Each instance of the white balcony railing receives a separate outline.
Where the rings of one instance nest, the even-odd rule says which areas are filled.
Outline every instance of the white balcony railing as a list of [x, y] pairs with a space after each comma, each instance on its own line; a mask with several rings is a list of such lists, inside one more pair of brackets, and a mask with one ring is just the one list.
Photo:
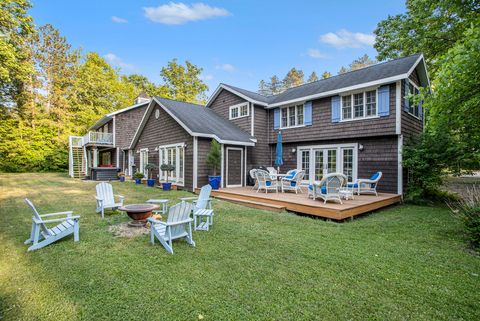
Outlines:
[[85, 144], [92, 143], [90, 144], [109, 145], [113, 145], [113, 133], [95, 132], [89, 131], [83, 138], [83, 143]]

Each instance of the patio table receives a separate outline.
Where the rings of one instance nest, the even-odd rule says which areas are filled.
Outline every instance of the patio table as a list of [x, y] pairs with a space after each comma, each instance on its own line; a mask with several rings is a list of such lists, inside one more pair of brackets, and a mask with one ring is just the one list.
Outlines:
[[159, 212], [162, 214], [166, 214], [168, 209], [168, 199], [150, 199], [146, 201], [146, 203], [157, 204], [161, 204], [161, 210], [155, 211], [153, 212]]

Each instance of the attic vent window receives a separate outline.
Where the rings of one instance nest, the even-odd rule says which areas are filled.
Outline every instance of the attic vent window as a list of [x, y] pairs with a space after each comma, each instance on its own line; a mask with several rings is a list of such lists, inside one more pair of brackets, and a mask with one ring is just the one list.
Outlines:
[[160, 111], [161, 110], [157, 109], [155, 111], [155, 119], [158, 119], [160, 115]]

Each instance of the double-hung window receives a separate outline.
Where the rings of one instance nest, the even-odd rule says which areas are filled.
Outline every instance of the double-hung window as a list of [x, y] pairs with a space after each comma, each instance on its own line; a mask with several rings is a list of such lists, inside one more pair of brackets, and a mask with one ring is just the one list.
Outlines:
[[249, 112], [248, 103], [242, 103], [230, 107], [229, 110], [229, 118], [230, 120], [243, 117], [249, 116]]
[[[409, 113], [415, 116], [416, 117], [420, 117], [420, 110], [419, 103], [415, 103], [413, 99], [413, 97], [412, 97], [410, 98], [409, 99]], [[410, 82], [409, 84], [408, 93], [408, 94], [413, 96], [419, 94], [419, 90], [418, 87]]]
[[179, 185], [184, 185], [184, 149], [185, 147], [183, 143], [178, 144], [159, 146], [159, 167], [163, 164], [169, 164], [174, 166], [174, 170], [169, 173], [160, 170], [160, 174], [159, 176], [160, 180], [165, 181], [167, 180], [167, 174], [168, 176], [168, 181], [173, 182]]
[[342, 120], [349, 120], [366, 118], [377, 117], [377, 90], [371, 90], [342, 96], [341, 101], [342, 113], [341, 111]]
[[302, 104], [300, 105], [296, 105], [292, 106], [284, 107], [281, 108], [281, 128], [295, 127], [304, 125], [304, 105]]

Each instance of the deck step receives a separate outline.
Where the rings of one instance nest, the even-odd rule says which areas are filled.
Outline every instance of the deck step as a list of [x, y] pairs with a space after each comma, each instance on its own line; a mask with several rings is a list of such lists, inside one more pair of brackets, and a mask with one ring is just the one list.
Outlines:
[[259, 202], [237, 198], [230, 196], [218, 195], [214, 195], [215, 198], [242, 205], [253, 208], [271, 211], [276, 212], [282, 212], [286, 211], [286, 207], [284, 206]]

